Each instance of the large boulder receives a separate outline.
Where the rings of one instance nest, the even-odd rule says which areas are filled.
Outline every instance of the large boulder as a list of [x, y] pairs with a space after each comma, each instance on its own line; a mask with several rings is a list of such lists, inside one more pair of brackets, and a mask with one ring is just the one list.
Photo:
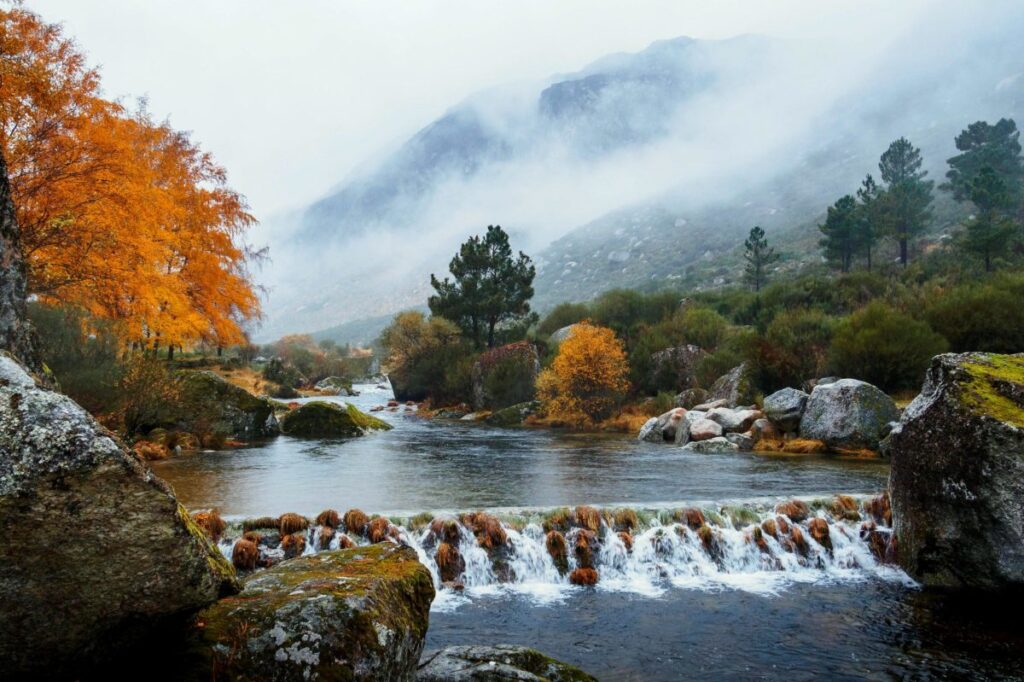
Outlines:
[[732, 407], [740, 405], [748, 405], [756, 402], [757, 392], [751, 367], [748, 362], [743, 362], [715, 381], [709, 390], [706, 399], [710, 401], [724, 400], [726, 405]]
[[549, 336], [548, 340], [548, 344], [553, 347], [556, 347], [566, 340], [572, 333], [576, 325], [572, 324], [558, 329]]
[[920, 394], [907, 408], [887, 440], [891, 461], [890, 494], [899, 561], [905, 570], [927, 586], [975, 588], [997, 590], [1024, 588], [1024, 355], [971, 354], [943, 354], [933, 359]]
[[322, 393], [346, 397], [358, 395], [358, 392], [354, 391], [352, 381], [343, 377], [329, 376], [316, 383], [315, 388]]
[[721, 454], [738, 452], [740, 449], [739, 445], [729, 441], [726, 437], [719, 436], [710, 439], [698, 441], [692, 441], [683, 446], [683, 450], [690, 452], [705, 454]]
[[685, 420], [686, 410], [679, 408], [675, 408], [655, 418], [650, 419], [642, 426], [638, 439], [649, 442], [678, 441], [687, 425]]
[[720, 424], [707, 418], [701, 418], [691, 423], [689, 430], [689, 440], [696, 441], [701, 441], [722, 436], [724, 432]]
[[223, 438], [252, 439], [273, 436], [279, 434], [279, 426], [274, 413], [274, 403], [269, 399], [257, 397], [242, 388], [230, 383], [214, 372], [186, 370], [178, 372], [175, 378], [178, 399], [165, 403], [148, 423], [139, 424], [139, 430], [145, 432], [155, 428], [164, 428]]
[[539, 401], [529, 401], [507, 407], [492, 413], [484, 421], [492, 426], [505, 427], [510, 427], [522, 425], [526, 418], [536, 413], [540, 407]]
[[42, 372], [44, 368], [38, 354], [38, 345], [27, 314], [27, 270], [20, 242], [20, 232], [12, 199], [5, 158], [0, 150], [0, 349], [11, 352], [35, 372]]
[[699, 347], [694, 345], [685, 345], [673, 347], [654, 353], [650, 356], [651, 364], [651, 375], [649, 379], [650, 385], [668, 390], [681, 391], [698, 387], [698, 381], [696, 375], [699, 364], [708, 354]]
[[842, 379], [832, 383], [816, 386], [811, 393], [801, 420], [799, 432], [801, 438], [821, 441], [832, 448], [862, 448], [877, 449], [889, 423], [899, 418], [899, 411], [892, 399], [878, 388], [865, 382], [853, 379]]
[[416, 675], [417, 682], [505, 682], [511, 680], [527, 682], [588, 682], [596, 679], [579, 669], [546, 656], [538, 651], [515, 645], [498, 645], [494, 646], [452, 646], [425, 656]]
[[753, 423], [758, 419], [764, 417], [763, 413], [757, 410], [749, 409], [734, 409], [723, 407], [713, 408], [707, 412], [706, 418], [719, 424], [724, 432], [745, 432], [750, 429]]
[[302, 437], [348, 437], [361, 436], [376, 430], [388, 430], [392, 428], [387, 422], [366, 414], [350, 404], [343, 406], [333, 402], [315, 400], [303, 404], [282, 416], [280, 424], [282, 432], [288, 435]]
[[799, 428], [801, 419], [806, 408], [809, 395], [803, 391], [792, 388], [784, 388], [771, 394], [764, 399], [763, 408], [766, 417], [783, 432], [787, 433], [796, 432]]
[[682, 391], [675, 397], [675, 405], [689, 410], [706, 401], [707, 391], [702, 388], [691, 388]]
[[490, 409], [494, 410], [534, 400], [536, 379], [540, 371], [540, 360], [535, 346], [528, 342], [518, 342], [488, 350], [473, 364], [472, 373], [473, 401], [475, 410]]
[[57, 677], [82, 674], [87, 667], [111, 661], [149, 635], [155, 627], [189, 615], [237, 589], [233, 569], [192, 520], [165, 483], [70, 398], [40, 387], [19, 363], [5, 353], [0, 353], [0, 576], [0, 670], [11, 676]]
[[422, 651], [430, 608], [435, 592], [431, 576], [413, 549], [385, 542], [374, 545], [312, 554], [288, 560], [248, 578], [240, 595], [224, 599], [202, 612], [196, 620], [196, 638], [206, 666], [205, 679], [242, 680], [274, 679], [281, 682], [313, 680], [412, 680]]

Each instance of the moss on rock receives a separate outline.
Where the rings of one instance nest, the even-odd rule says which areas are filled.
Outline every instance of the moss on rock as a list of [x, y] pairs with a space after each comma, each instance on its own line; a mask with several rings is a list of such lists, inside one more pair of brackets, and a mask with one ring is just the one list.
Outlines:
[[352, 405], [342, 406], [336, 403], [325, 401], [312, 401], [302, 405], [283, 416], [281, 420], [281, 430], [288, 435], [311, 437], [345, 437], [360, 436], [375, 430], [388, 430], [392, 428], [390, 424], [362, 412]]

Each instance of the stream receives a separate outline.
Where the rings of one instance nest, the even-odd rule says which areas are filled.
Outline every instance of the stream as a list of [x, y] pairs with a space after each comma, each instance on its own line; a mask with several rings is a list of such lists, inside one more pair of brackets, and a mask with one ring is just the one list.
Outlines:
[[[498, 429], [477, 423], [423, 419], [405, 407], [377, 413], [396, 428], [350, 440], [301, 440], [285, 436], [231, 451], [193, 453], [152, 464], [155, 471], [173, 486], [180, 500], [190, 509], [217, 507], [228, 521], [294, 511], [313, 518], [323, 509], [357, 509], [390, 517], [403, 541], [415, 547], [438, 584], [426, 649], [456, 644], [521, 643], [577, 665], [603, 680], [713, 679], [722, 677], [807, 679], [827, 674], [839, 679], [925, 677], [990, 678], [1024, 676], [1024, 634], [1014, 620], [997, 618], [998, 609], [927, 594], [897, 568], [879, 563], [859, 530], [867, 515], [839, 518], [826, 505], [838, 492], [865, 500], [885, 489], [887, 462], [833, 457], [747, 454], [701, 455], [667, 445], [648, 444], [624, 434], [583, 434], [537, 429]], [[593, 564], [602, 577], [595, 587], [572, 586], [545, 550], [544, 535], [557, 508], [586, 504], [603, 510]], [[499, 519], [506, 542], [500, 553], [483, 551], [466, 522], [455, 523], [465, 567], [458, 590], [442, 585], [434, 553], [439, 540], [423, 518], [451, 518], [481, 509]], [[794, 497], [806, 500], [829, 527], [829, 549], [810, 539], [800, 554], [784, 536], [766, 537], [759, 550], [750, 539], [758, 523], [776, 518], [775, 503]], [[360, 396], [336, 399], [366, 410], [391, 398], [390, 389], [357, 384]], [[681, 516], [684, 509], [700, 509], [715, 533], [710, 545]], [[628, 548], [611, 516], [616, 509], [628, 509], [637, 519]], [[315, 528], [309, 530], [308, 553], [319, 549]], [[571, 549], [580, 531], [567, 527], [564, 533]], [[230, 557], [231, 533], [220, 547]], [[570, 571], [578, 559], [569, 551]]]

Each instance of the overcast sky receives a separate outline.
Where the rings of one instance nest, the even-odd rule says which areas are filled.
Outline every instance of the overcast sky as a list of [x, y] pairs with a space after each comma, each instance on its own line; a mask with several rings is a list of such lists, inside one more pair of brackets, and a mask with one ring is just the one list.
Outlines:
[[361, 162], [394, 145], [475, 90], [509, 82], [539, 80], [554, 73], [572, 71], [609, 52], [640, 50], [654, 40], [682, 35], [718, 39], [744, 33], [761, 33], [782, 37], [808, 37], [857, 42], [906, 25], [929, 0], [769, 0], [666, 0], [662, 1], [530, 0], [507, 2], [476, 0], [333, 1], [225, 0], [28, 0], [25, 5], [54, 22], [62, 22], [101, 70], [108, 97], [148, 97], [152, 114], [190, 132], [228, 169], [232, 185], [247, 196], [258, 217], [265, 220], [278, 211], [300, 207], [326, 192]]

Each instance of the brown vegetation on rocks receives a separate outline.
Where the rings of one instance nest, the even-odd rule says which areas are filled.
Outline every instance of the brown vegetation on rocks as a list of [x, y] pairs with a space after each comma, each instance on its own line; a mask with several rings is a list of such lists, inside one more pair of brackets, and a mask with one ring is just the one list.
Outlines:
[[618, 534], [619, 539], [621, 540], [627, 551], [631, 551], [633, 546], [633, 536], [627, 531], [620, 531]]
[[338, 512], [332, 509], [328, 509], [323, 511], [317, 516], [315, 521], [316, 525], [329, 527], [333, 529], [338, 527], [340, 520]]
[[215, 508], [205, 512], [199, 512], [192, 515], [193, 520], [215, 543], [219, 541], [227, 525], [221, 517], [218, 510]]
[[448, 582], [457, 580], [465, 568], [465, 563], [458, 548], [446, 542], [441, 542], [438, 547], [435, 556], [435, 560], [437, 564], [440, 578], [443, 582]]
[[304, 552], [306, 545], [306, 541], [303, 535], [299, 534], [290, 534], [282, 536], [280, 547], [284, 552], [285, 558], [293, 558], [299, 556]]
[[793, 499], [776, 506], [776, 512], [789, 518], [789, 520], [795, 523], [799, 523], [808, 518], [810, 514], [810, 510], [807, 504], [801, 500]]
[[336, 531], [332, 527], [324, 525], [320, 527], [317, 544], [320, 549], [327, 549], [334, 537]]
[[829, 526], [827, 522], [821, 518], [812, 518], [808, 524], [808, 530], [812, 538], [820, 545], [828, 550], [832, 549]]
[[887, 491], [873, 498], [865, 503], [866, 509], [875, 522], [888, 526], [892, 526], [892, 513], [889, 493]]
[[569, 578], [570, 582], [575, 585], [584, 586], [591, 586], [597, 584], [599, 577], [598, 573], [594, 568], [586, 567], [574, 569]]
[[458, 521], [454, 518], [436, 517], [431, 522], [431, 531], [434, 537], [446, 543], [456, 546], [459, 544], [460, 536]]
[[242, 539], [247, 540], [254, 543], [258, 545], [262, 538], [261, 534], [255, 531], [247, 531], [243, 533]]
[[767, 519], [762, 522], [761, 527], [762, 531], [767, 534], [773, 537], [777, 535], [778, 531], [777, 525], [775, 519]]
[[356, 546], [355, 543], [347, 534], [342, 533], [338, 535], [338, 549], [349, 549]]
[[378, 516], [369, 522], [367, 529], [367, 534], [370, 541], [375, 544], [385, 541], [390, 534], [391, 525], [388, 519], [382, 516]]
[[232, 550], [232, 562], [236, 569], [243, 570], [254, 570], [260, 554], [256, 542], [244, 538], [237, 541]]
[[692, 530], [696, 530], [702, 527], [706, 522], [705, 517], [701, 510], [696, 508], [685, 508], [687, 509], [677, 510], [675, 514], [675, 519], [679, 522], [684, 523]]
[[369, 518], [365, 513], [358, 509], [350, 509], [344, 514], [343, 521], [346, 531], [351, 534], [362, 535], [366, 535], [366, 528], [369, 522]]
[[601, 519], [600, 513], [596, 508], [588, 506], [577, 506], [575, 510], [575, 516], [576, 524], [580, 527], [595, 532], [600, 529]]
[[243, 531], [247, 531], [257, 529], [279, 529], [279, 518], [266, 516], [252, 519], [247, 519], [242, 523]]
[[639, 525], [639, 520], [635, 511], [627, 508], [616, 509], [613, 516], [614, 527], [618, 530], [623, 531], [631, 531]]
[[573, 551], [577, 561], [577, 565], [584, 568], [593, 568], [593, 547], [597, 541], [596, 533], [588, 530], [582, 529], [575, 534]]
[[283, 536], [289, 535], [308, 528], [308, 520], [304, 517], [295, 513], [285, 513], [279, 517], [279, 522], [278, 526], [280, 534]]
[[561, 573], [565, 572], [568, 566], [567, 557], [567, 543], [565, 537], [560, 531], [552, 530], [547, 533], [545, 537], [545, 546], [555, 565]]
[[833, 500], [830, 506], [830, 511], [834, 517], [852, 521], [856, 521], [860, 519], [859, 506], [855, 499], [846, 495], [837, 495]]
[[476, 536], [479, 546], [489, 549], [505, 545], [507, 541], [507, 534], [500, 521], [492, 515], [482, 512], [474, 512], [463, 515], [463, 522]]

